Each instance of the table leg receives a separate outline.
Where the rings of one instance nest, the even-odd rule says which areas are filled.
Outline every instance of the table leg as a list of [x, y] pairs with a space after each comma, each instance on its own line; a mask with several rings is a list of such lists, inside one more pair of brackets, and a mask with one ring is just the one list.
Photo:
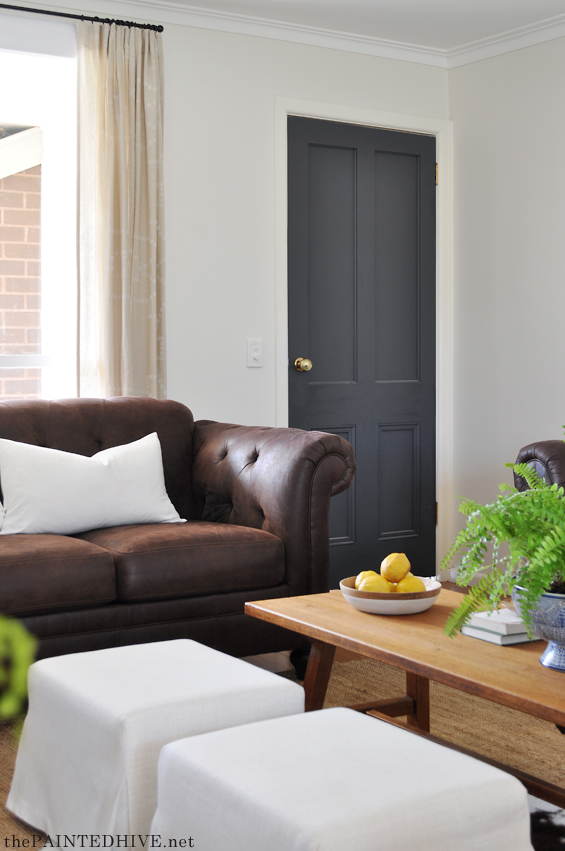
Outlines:
[[335, 646], [318, 641], [314, 641], [312, 645], [304, 681], [305, 697], [305, 712], [323, 708], [324, 700], [328, 684], [336, 649]]
[[430, 728], [429, 693], [429, 679], [419, 675], [408, 672], [406, 672], [406, 694], [413, 699], [415, 704], [414, 713], [407, 716], [407, 720], [408, 726], [415, 727], [423, 731], [429, 732]]

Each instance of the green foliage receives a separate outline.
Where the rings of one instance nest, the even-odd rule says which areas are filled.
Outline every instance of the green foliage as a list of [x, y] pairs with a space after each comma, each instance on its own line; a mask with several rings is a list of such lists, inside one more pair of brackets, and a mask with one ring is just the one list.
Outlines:
[[[451, 613], [445, 628], [447, 635], [454, 635], [476, 610], [495, 610], [516, 585], [525, 588], [521, 602], [526, 627], [530, 627], [532, 613], [542, 594], [564, 580], [565, 562], [565, 509], [564, 490], [556, 485], [548, 485], [526, 464], [506, 464], [527, 482], [531, 490], [521, 492], [508, 485], [502, 485], [500, 494], [493, 504], [481, 505], [471, 500], [463, 500], [459, 510], [467, 516], [467, 525], [458, 535], [442, 562], [442, 569], [451, 567], [460, 557], [457, 582], [466, 586], [478, 572], [488, 570], [488, 574], [481, 578], [478, 584], [472, 586], [461, 605]], [[501, 543], [507, 545], [503, 555], [500, 550]]]
[[0, 616], [0, 719], [6, 719], [16, 716], [24, 710], [27, 696], [27, 676], [28, 670], [35, 658], [36, 641], [19, 621], [12, 618]]

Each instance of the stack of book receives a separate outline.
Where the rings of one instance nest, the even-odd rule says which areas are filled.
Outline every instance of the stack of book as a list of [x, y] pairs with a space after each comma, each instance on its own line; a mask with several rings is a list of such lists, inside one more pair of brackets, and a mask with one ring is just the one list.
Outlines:
[[508, 645], [538, 640], [537, 636], [530, 638], [527, 633], [524, 623], [515, 610], [510, 608], [502, 608], [492, 612], [476, 612], [472, 614], [467, 622], [461, 629], [461, 634], [502, 645]]

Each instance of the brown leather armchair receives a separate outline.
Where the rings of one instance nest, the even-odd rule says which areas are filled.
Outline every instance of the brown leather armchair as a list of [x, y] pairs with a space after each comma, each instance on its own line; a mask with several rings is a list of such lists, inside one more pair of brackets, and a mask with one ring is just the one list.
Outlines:
[[[565, 487], [565, 442], [561, 440], [548, 440], [529, 444], [521, 449], [515, 463], [525, 463], [531, 465], [541, 478], [550, 483]], [[520, 491], [528, 489], [528, 485], [524, 479], [514, 474], [515, 485]]]
[[138, 643], [187, 637], [239, 657], [301, 646], [304, 640], [292, 633], [244, 615], [245, 601], [321, 592], [329, 588], [329, 498], [350, 487], [355, 469], [352, 446], [337, 435], [282, 428], [261, 428], [194, 420], [189, 409], [177, 402], [138, 397], [113, 398], [0, 402], [0, 437], [90, 456], [101, 450], [157, 432], [161, 443], [166, 489], [171, 500], [185, 523], [124, 526], [88, 530], [72, 536], [36, 534], [0, 535], [0, 612], [18, 616], [39, 639], [39, 657]]

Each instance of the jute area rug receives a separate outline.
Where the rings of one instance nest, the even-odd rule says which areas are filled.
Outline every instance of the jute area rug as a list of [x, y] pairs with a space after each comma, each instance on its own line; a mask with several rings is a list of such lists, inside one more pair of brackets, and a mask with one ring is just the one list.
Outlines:
[[[565, 787], [565, 737], [550, 723], [537, 720], [517, 711], [498, 706], [442, 685], [431, 683], [431, 733], [559, 785]], [[396, 696], [404, 692], [404, 673], [390, 666], [369, 660], [358, 660], [334, 665], [326, 699], [326, 707], [361, 703], [376, 699]], [[17, 746], [10, 725], [0, 725], [0, 791], [2, 806], [5, 802], [11, 781]], [[4, 837], [31, 840], [24, 847], [39, 847], [36, 833], [20, 822], [3, 807], [0, 813], [0, 844], [4, 845]], [[537, 851], [550, 851], [565, 847], [562, 825], [555, 825], [557, 832], [546, 837], [536, 836], [534, 844]], [[535, 826], [535, 833], [545, 829], [542, 824]], [[551, 818], [546, 826], [551, 834]], [[16, 843], [8, 847], [18, 847]]]

